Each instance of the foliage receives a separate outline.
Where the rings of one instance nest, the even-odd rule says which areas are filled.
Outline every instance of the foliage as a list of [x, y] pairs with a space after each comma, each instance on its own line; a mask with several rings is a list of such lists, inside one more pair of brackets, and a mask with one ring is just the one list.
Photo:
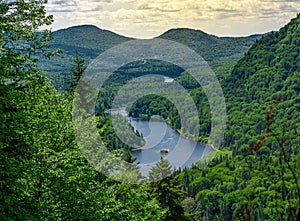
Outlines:
[[79, 57], [78, 52], [75, 57], [73, 63], [74, 61], [74, 69], [71, 70], [73, 77], [73, 79], [68, 82], [69, 86], [69, 89], [74, 90], [75, 90], [78, 83], [78, 82], [84, 73], [87, 67], [85, 64], [85, 60]]
[[[106, 50], [116, 45], [133, 39], [118, 35], [109, 31], [100, 29], [94, 26], [88, 25], [83, 25], [60, 30], [53, 33], [54, 38], [50, 43], [50, 47], [53, 49], [60, 48], [63, 53], [55, 57], [49, 61], [44, 59], [39, 62], [39, 67], [43, 70], [48, 72], [47, 75], [53, 82], [56, 88], [66, 88], [66, 81], [70, 81], [71, 77], [68, 71], [72, 68], [72, 61], [77, 51], [88, 64], [93, 59]], [[209, 35], [201, 31], [186, 29], [172, 29], [158, 37], [171, 40], [184, 44], [194, 50], [202, 56], [213, 68], [221, 66], [226, 63], [234, 62], [241, 58], [251, 45], [255, 39], [251, 37], [241, 38], [231, 38], [226, 40], [218, 37]], [[117, 72], [114, 83], [117, 83], [127, 77], [129, 72], [131, 76], [135, 76], [145, 71], [153, 73], [167, 74], [175, 71], [173, 69], [168, 67], [168, 65], [160, 66], [160, 70], [157, 71], [156, 64], [150, 64], [152, 66], [149, 70], [149, 62], [147, 68], [142, 67], [143, 61], [141, 62], [135, 62]]]
[[163, 209], [166, 209], [166, 215], [163, 220], [169, 221], [170, 220], [193, 220], [185, 215], [183, 207], [181, 205], [181, 200], [183, 199], [184, 193], [181, 188], [181, 186], [177, 184], [178, 180], [169, 176], [173, 173], [172, 168], [167, 160], [161, 158], [161, 160], [157, 162], [156, 166], [151, 168], [151, 170], [149, 173], [149, 178], [151, 182], [150, 187], [150, 192], [151, 196], [157, 200]]
[[[0, 57], [1, 61], [0, 65], [1, 73], [0, 83], [2, 84], [6, 81], [17, 84], [24, 80], [28, 77], [28, 71], [33, 68], [32, 66], [36, 60], [35, 55], [40, 53], [45, 55], [47, 47], [47, 41], [50, 40], [51, 36], [50, 32], [46, 30], [38, 33], [37, 31], [40, 26], [45, 25], [50, 25], [53, 20], [53, 16], [47, 16], [43, 4], [45, 0], [37, 0], [33, 1], [1, 1], [0, 6], [0, 11], [1, 15], [0, 20], [0, 28], [1, 32], [0, 39], [0, 50], [1, 52]], [[46, 55], [51, 55], [51, 53], [47, 53]]]
[[43, 5], [44, 1], [21, 1], [13, 1], [1, 2], [1, 19], [2, 37], [6, 41], [1, 46], [0, 62], [2, 71], [0, 85], [1, 96], [0, 115], [0, 152], [1, 156], [0, 191], [1, 198], [0, 205], [0, 220], [124, 220], [161, 220], [164, 214], [159, 208], [158, 204], [149, 198], [146, 186], [134, 186], [110, 182], [102, 175], [89, 165], [76, 144], [72, 126], [71, 111], [71, 104], [65, 95], [56, 91], [36, 68], [35, 59], [30, 55], [43, 52], [39, 45], [45, 45], [44, 36], [37, 32], [38, 27], [44, 24], [48, 24]]
[[[298, 187], [299, 173], [297, 169], [296, 157], [299, 151], [300, 142], [299, 135], [299, 71], [298, 67], [299, 61], [297, 51], [299, 47], [298, 43], [300, 30], [299, 26], [300, 20], [299, 15], [278, 32], [271, 33], [255, 43], [233, 69], [232, 73], [227, 75], [221, 82], [227, 101], [228, 127], [225, 136], [224, 146], [232, 151], [232, 156], [217, 155], [208, 167], [202, 170], [197, 167], [180, 174], [190, 197], [194, 197], [197, 203], [196, 216], [201, 220], [298, 220]], [[274, 108], [272, 104], [275, 99], [283, 100]], [[246, 155], [251, 146], [254, 153]]]
[[[47, 40], [52, 38], [49, 30], [39, 31], [40, 27], [51, 24], [53, 20], [52, 16], [46, 16], [44, 5], [47, 1], [37, 0], [19, 0], [15, 1], [0, 1], [0, 27], [1, 31], [0, 52], [0, 66], [1, 70], [0, 83], [0, 153], [1, 157], [0, 188], [0, 220], [185, 220], [193, 220], [193, 216], [200, 220], [299, 220], [299, 169], [297, 161], [300, 143], [299, 132], [300, 110], [299, 85], [300, 15], [279, 31], [265, 36], [261, 40], [257, 40], [243, 58], [234, 65], [255, 38], [218, 38], [201, 32], [186, 30], [172, 30], [161, 36], [184, 43], [201, 53], [214, 67], [222, 84], [227, 101], [228, 119], [228, 129], [225, 136], [224, 150], [218, 152], [208, 167], [202, 168], [206, 164], [205, 159], [197, 164], [191, 169], [185, 169], [175, 177], [168, 176], [173, 171], [168, 162], [162, 158], [150, 172], [151, 184], [133, 185], [115, 182], [102, 175], [88, 164], [77, 146], [73, 132], [70, 97], [54, 89], [37, 68], [37, 59], [43, 56], [53, 56], [47, 45]], [[85, 66], [83, 60], [87, 61], [106, 49], [129, 39], [89, 26], [82, 26], [56, 32], [51, 48], [62, 47], [64, 53], [48, 63], [43, 60], [44, 68], [59, 73], [68, 72], [75, 51], [84, 54], [83, 58], [75, 57], [75, 80], [70, 87], [74, 87]], [[133, 77], [141, 76], [153, 70], [157, 73], [167, 73], [187, 88], [199, 109], [201, 126], [200, 139], [204, 139], [210, 131], [210, 116], [209, 105], [202, 90], [187, 73], [177, 67], [168, 64], [166, 69], [155, 61], [137, 61], [118, 70], [106, 84], [101, 93], [107, 98], [99, 101], [99, 113], [109, 107], [115, 94], [121, 86]], [[160, 97], [150, 95], [142, 100], [138, 100], [131, 112], [135, 115], [156, 113], [162, 115], [176, 128], [180, 127], [176, 110], [169, 101]], [[98, 114], [97, 121], [99, 133], [110, 150], [121, 149], [125, 162], [130, 162], [137, 173], [138, 167], [130, 152], [126, 152], [129, 148], [120, 142], [112, 128], [111, 120], [108, 116]], [[266, 109], [272, 104], [273, 99], [283, 98], [276, 108]], [[251, 153], [245, 154], [252, 145]], [[266, 122], [263, 117], [267, 109]], [[222, 50], [227, 51], [221, 57]]]

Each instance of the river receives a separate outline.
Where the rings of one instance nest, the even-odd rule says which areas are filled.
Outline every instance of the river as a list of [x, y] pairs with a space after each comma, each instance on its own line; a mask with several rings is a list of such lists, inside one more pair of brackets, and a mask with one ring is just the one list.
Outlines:
[[[141, 171], [143, 175], [147, 175], [150, 169], [159, 161], [161, 157], [168, 159], [171, 165], [175, 168], [179, 168], [190, 167], [206, 155], [213, 151], [210, 147], [203, 144], [186, 138], [181, 135], [175, 130], [168, 125], [165, 121], [159, 120], [151, 120], [149, 121], [144, 119], [127, 117], [133, 127], [141, 134], [146, 142], [145, 146], [140, 150], [131, 152], [140, 164]], [[109, 113], [115, 114], [117, 113], [124, 116], [128, 116], [125, 110], [114, 110]], [[166, 150], [170, 153], [166, 154], [162, 154], [160, 150]]]

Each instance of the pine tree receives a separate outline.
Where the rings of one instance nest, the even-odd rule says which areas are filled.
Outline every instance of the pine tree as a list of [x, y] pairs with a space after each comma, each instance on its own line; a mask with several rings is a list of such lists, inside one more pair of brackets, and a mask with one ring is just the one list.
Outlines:
[[184, 214], [184, 210], [181, 204], [185, 193], [182, 189], [182, 185], [179, 185], [177, 178], [170, 177], [173, 171], [171, 166], [167, 160], [161, 158], [161, 160], [157, 163], [155, 167], [153, 167], [149, 173], [149, 178], [151, 182], [150, 186], [151, 188], [151, 196], [157, 200], [163, 209], [167, 209], [167, 214], [163, 220], [168, 221], [173, 221], [193, 220]]
[[156, 182], [166, 178], [171, 175], [174, 171], [172, 170], [172, 166], [170, 165], [168, 161], [162, 158], [158, 161], [155, 167], [151, 168], [151, 171], [149, 173], [149, 178], [151, 182]]
[[80, 57], [78, 53], [76, 53], [76, 55], [73, 61], [74, 63], [74, 69], [71, 70], [72, 75], [72, 79], [68, 81], [69, 89], [70, 90], [74, 91], [75, 90], [78, 83], [83, 74], [87, 67], [85, 63], [85, 60]]
[[125, 152], [123, 156], [123, 160], [129, 164], [126, 164], [126, 166], [129, 172], [130, 171], [134, 171], [139, 174], [139, 179], [143, 178], [142, 177], [142, 176], [139, 170], [139, 162], [136, 162], [136, 159], [138, 158], [133, 158], [132, 154], [129, 150]]
[[[85, 79], [81, 79], [87, 67], [84, 59], [80, 57], [78, 53], [76, 53], [76, 55], [73, 61], [73, 69], [71, 69], [72, 76], [71, 80], [67, 81], [68, 86], [67, 91], [71, 92], [70, 93], [71, 99], [74, 99], [75, 103], [80, 106], [76, 106], [76, 110], [78, 108], [82, 110], [86, 113], [92, 113], [95, 107], [93, 95], [95, 88], [91, 84], [91, 82], [90, 82]], [[75, 93], [75, 89], [76, 91], [78, 93]]]
[[189, 196], [190, 196], [190, 181], [188, 171], [186, 167], [184, 170], [183, 182], [185, 189]]
[[40, 143], [40, 137], [34, 136], [37, 131], [43, 126], [48, 127], [45, 124], [41, 125], [37, 115], [43, 116], [47, 111], [40, 113], [34, 112], [41, 106], [41, 100], [38, 92], [47, 90], [45, 85], [46, 81], [38, 70], [36, 62], [38, 55], [50, 56], [53, 53], [47, 52], [47, 41], [51, 39], [51, 34], [49, 30], [39, 31], [40, 27], [52, 24], [53, 16], [47, 16], [44, 6], [45, 1], [33, 1], [19, 0], [17, 1], [0, 1], [0, 68], [1, 72], [0, 77], [0, 154], [1, 158], [0, 191], [1, 199], [0, 204], [1, 209], [0, 220], [36, 220], [35, 215], [39, 213], [42, 206], [41, 199], [41, 190], [40, 185], [42, 182], [41, 173], [37, 168], [39, 165], [39, 159], [33, 157], [38, 151], [36, 147], [37, 143]]

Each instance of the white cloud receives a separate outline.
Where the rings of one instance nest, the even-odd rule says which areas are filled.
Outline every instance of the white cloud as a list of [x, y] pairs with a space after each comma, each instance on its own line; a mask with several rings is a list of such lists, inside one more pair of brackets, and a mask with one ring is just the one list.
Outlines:
[[218, 35], [244, 35], [253, 33], [264, 32], [277, 29], [281, 26], [289, 21], [300, 9], [300, 0], [154, 0], [150, 1], [144, 0], [55, 0], [50, 0], [47, 8], [49, 13], [54, 14], [56, 20], [54, 26], [55, 29], [71, 25], [90, 23], [128, 36], [141, 37], [151, 37], [156, 36], [168, 29], [175, 27], [187, 27], [199, 29]]

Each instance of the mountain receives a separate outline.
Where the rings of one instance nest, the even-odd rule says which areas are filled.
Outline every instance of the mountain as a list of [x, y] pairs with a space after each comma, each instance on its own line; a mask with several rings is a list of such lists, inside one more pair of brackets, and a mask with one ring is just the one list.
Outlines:
[[72, 68], [73, 60], [77, 52], [87, 63], [93, 59], [106, 50], [116, 45], [132, 39], [117, 34], [110, 31], [101, 29], [95, 26], [89, 25], [82, 25], [80, 26], [76, 26], [65, 29], [60, 30], [53, 32], [53, 40], [49, 44], [52, 50], [58, 49], [58, 48], [62, 50], [62, 53], [57, 55], [50, 59], [46, 59], [44, 58], [40, 59], [39, 64], [42, 70], [46, 71], [48, 76], [54, 82], [55, 86], [59, 88], [64, 87], [64, 81], [69, 78], [70, 72]]
[[244, 136], [238, 138], [236, 134], [245, 134], [249, 137], [259, 136], [263, 131], [265, 110], [274, 103], [274, 99], [284, 99], [278, 106], [277, 115], [277, 124], [291, 129], [296, 128], [297, 122], [300, 122], [300, 98], [299, 100], [300, 87], [300, 17], [298, 16], [277, 32], [273, 32], [256, 41], [246, 54], [237, 64], [233, 69], [232, 73], [224, 80], [223, 87], [227, 100], [231, 104], [228, 108], [230, 126], [227, 135], [226, 145], [232, 145], [239, 149], [239, 143], [249, 143], [249, 139]]
[[270, 33], [255, 42], [243, 58], [239, 60], [231, 72], [221, 82], [226, 101], [228, 120], [223, 148], [219, 151], [208, 167], [201, 169], [197, 167], [187, 170], [180, 174], [189, 196], [195, 200], [197, 205], [194, 212], [199, 220], [291, 220], [295, 221], [300, 219], [299, 163], [300, 157], [299, 149], [300, 143], [300, 52], [300, 14], [277, 32]]
[[[251, 102], [260, 99], [269, 100], [273, 98], [266, 96], [265, 92], [271, 93], [275, 96], [285, 96], [289, 99], [299, 94], [299, 85], [295, 87], [290, 87], [300, 82], [298, 77], [300, 69], [300, 29], [299, 25], [300, 21], [299, 15], [296, 19], [292, 19], [290, 23], [282, 28], [277, 32], [273, 32], [265, 36], [258, 41], [254, 43], [250, 49], [234, 68], [232, 74], [228, 76], [224, 85], [225, 89], [236, 95], [237, 100], [245, 102]], [[295, 91], [291, 94], [285, 93], [289, 90]], [[252, 91], [253, 87], [260, 90]], [[297, 82], [290, 82], [292, 78]]]
[[76, 26], [65, 29], [60, 30], [53, 33], [53, 40], [50, 45], [55, 48], [61, 48], [65, 53], [73, 55], [77, 51], [82, 53], [88, 56], [93, 57], [97, 56], [102, 52], [116, 45], [126, 41], [131, 40], [131, 38], [124, 37], [110, 31], [106, 30], [99, 29], [98, 27], [90, 25], [84, 25], [80, 26]]
[[247, 37], [235, 37], [223, 38], [208, 34], [202, 31], [184, 28], [179, 28], [177, 29], [172, 29], [166, 32], [159, 36], [159, 38], [176, 41], [185, 45], [196, 51], [198, 53], [214, 68], [224, 64], [234, 62], [242, 58], [244, 54], [254, 42], [256, 39], [251, 36]]
[[188, 46], [192, 48], [197, 48], [201, 46], [202, 45], [211, 45], [218, 44], [222, 42], [222, 39], [216, 36], [212, 35], [210, 35], [200, 30], [197, 30], [185, 28], [179, 28], [175, 29], [170, 29], [161, 35], [157, 37], [160, 38], [176, 41]]
[[[270, 33], [268, 32], [269, 33], [259, 34], [254, 34], [244, 37], [245, 38], [258, 40], [262, 38], [264, 36]], [[221, 39], [226, 40], [232, 40], [234, 38], [238, 38], [236, 37], [220, 37]]]
[[[98, 56], [102, 52], [116, 45], [133, 39], [116, 34], [110, 31], [99, 29], [98, 27], [89, 25], [82, 25], [56, 31], [53, 34], [53, 39], [50, 43], [50, 48], [55, 49], [60, 48], [62, 53], [50, 59], [41, 59], [39, 63], [42, 70], [46, 71], [54, 83], [57, 88], [64, 87], [64, 81], [70, 77], [70, 70], [72, 66], [74, 58], [77, 52], [87, 63]], [[207, 34], [199, 30], [181, 28], [179, 29], [172, 29], [157, 37], [160, 38], [176, 41], [186, 45], [197, 52], [214, 68], [218, 68], [216, 71], [218, 76], [231, 69], [237, 60], [239, 60], [256, 39], [250, 37], [240, 38], [231, 38], [229, 41], [212, 35]], [[131, 70], [127, 70], [128, 74]]]

